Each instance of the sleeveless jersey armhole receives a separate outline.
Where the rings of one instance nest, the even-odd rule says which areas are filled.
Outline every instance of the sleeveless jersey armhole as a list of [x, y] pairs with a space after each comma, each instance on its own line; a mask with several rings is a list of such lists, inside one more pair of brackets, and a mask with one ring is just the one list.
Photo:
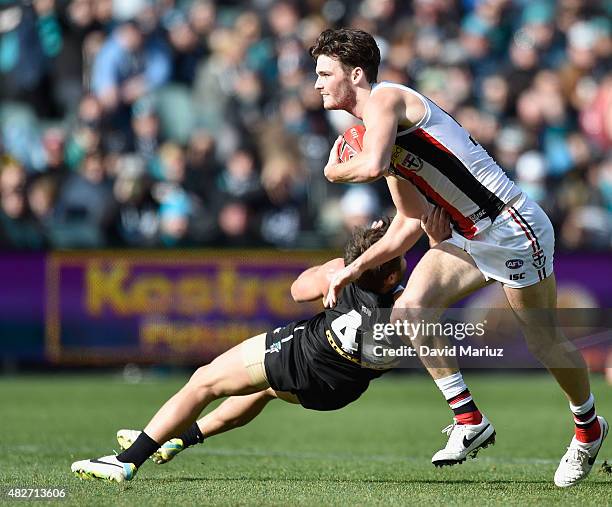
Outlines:
[[431, 108], [426, 98], [416, 91], [404, 85], [384, 81], [376, 84], [371, 90], [371, 94], [381, 88], [397, 88], [403, 91], [406, 91], [414, 95], [420, 99], [425, 108], [425, 113], [421, 119], [413, 126], [404, 130], [398, 131], [395, 137], [399, 137], [408, 134], [422, 126], [422, 125], [428, 121], [431, 115]]

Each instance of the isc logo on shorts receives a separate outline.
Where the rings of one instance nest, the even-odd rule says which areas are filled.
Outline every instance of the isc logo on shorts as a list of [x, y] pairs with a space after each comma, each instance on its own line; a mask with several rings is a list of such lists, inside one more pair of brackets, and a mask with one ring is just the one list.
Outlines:
[[468, 217], [472, 222], [476, 222], [487, 216], [487, 210], [483, 209], [481, 209], [476, 212], [472, 214]]

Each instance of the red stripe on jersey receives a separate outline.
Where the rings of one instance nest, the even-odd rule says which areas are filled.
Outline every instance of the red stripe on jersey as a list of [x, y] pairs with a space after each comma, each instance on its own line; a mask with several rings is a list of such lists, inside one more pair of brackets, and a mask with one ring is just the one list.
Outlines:
[[454, 207], [435, 191], [423, 178], [419, 176], [413, 171], [411, 171], [400, 165], [395, 166], [400, 170], [401, 174], [415, 185], [421, 192], [432, 200], [446, 211], [459, 228], [459, 232], [467, 239], [472, 239], [477, 231], [477, 229], [473, 221], [461, 214], [461, 212]]
[[511, 208], [508, 208], [508, 211], [513, 219], [521, 228], [530, 242], [531, 242], [532, 247], [534, 252], [538, 252], [537, 251], [534, 239], [529, 233], [528, 231], [518, 219], [513, 212]]
[[436, 139], [421, 128], [417, 128], [413, 133], [417, 136], [425, 140], [429, 143], [446, 152], [454, 157], [457, 157], [453, 153]]

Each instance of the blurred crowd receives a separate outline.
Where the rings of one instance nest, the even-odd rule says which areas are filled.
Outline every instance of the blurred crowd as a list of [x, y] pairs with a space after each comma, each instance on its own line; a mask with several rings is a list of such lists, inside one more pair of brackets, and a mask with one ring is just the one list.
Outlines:
[[612, 245], [612, 83], [611, 2], [592, 0], [262, 0], [240, 1], [182, 0], [0, 0], [0, 244], [3, 249], [212, 246], [274, 246], [282, 249], [340, 246], [352, 226], [367, 223], [375, 216], [389, 212], [390, 200], [384, 182], [368, 185], [332, 185], [323, 178], [323, 168], [336, 135], [355, 122], [348, 114], [322, 111], [320, 95], [314, 90], [314, 64], [307, 51], [323, 28], [342, 26], [358, 27], [374, 34], [383, 55], [379, 79], [406, 83], [431, 98], [457, 119], [549, 214], [557, 231], [557, 249], [610, 249]]

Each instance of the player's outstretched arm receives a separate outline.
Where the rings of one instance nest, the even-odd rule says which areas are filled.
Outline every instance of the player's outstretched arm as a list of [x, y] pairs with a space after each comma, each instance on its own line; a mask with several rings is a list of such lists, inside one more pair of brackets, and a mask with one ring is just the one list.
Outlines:
[[387, 176], [387, 182], [397, 213], [385, 235], [352, 263], [337, 274], [333, 279], [324, 302], [325, 306], [329, 308], [334, 306], [338, 295], [343, 287], [355, 280], [365, 271], [388, 261], [395, 257], [402, 255], [413, 246], [422, 234], [420, 218], [429, 214], [431, 207], [411, 183], [392, 176]]
[[359, 278], [362, 273], [405, 253], [418, 239], [422, 235], [422, 231], [419, 219], [407, 217], [401, 213], [397, 213], [384, 236], [374, 244], [352, 263], [339, 271], [332, 279], [323, 304], [329, 308], [333, 307], [336, 303], [338, 295], [347, 284]]
[[322, 265], [318, 265], [310, 268], [301, 273], [291, 286], [291, 294], [293, 299], [297, 302], [303, 302], [316, 300], [325, 296], [327, 293], [331, 279], [336, 273], [344, 267], [344, 262], [342, 258], [335, 258]]

